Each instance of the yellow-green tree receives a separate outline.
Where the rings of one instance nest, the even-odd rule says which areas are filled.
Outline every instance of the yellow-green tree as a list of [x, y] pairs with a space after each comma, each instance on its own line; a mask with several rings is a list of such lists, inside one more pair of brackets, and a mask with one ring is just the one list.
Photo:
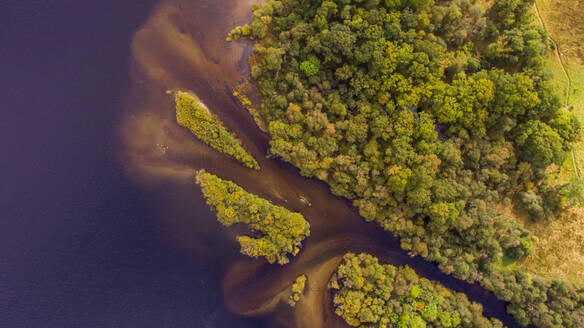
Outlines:
[[202, 191], [207, 203], [217, 214], [218, 220], [225, 226], [230, 226], [236, 223], [245, 223], [254, 231], [259, 233], [261, 237], [238, 236], [237, 239], [241, 246], [241, 253], [254, 258], [265, 257], [269, 263], [277, 262], [282, 265], [289, 262], [288, 254], [296, 255], [300, 250], [302, 241], [311, 234], [309, 224], [300, 213], [293, 212], [283, 207], [274, 205], [269, 201], [258, 196], [247, 192], [241, 187], [230, 181], [224, 180], [201, 169], [196, 176], [196, 183], [201, 186]]
[[464, 294], [456, 293], [437, 283], [418, 276], [413, 269], [407, 266], [396, 267], [389, 264], [380, 264], [377, 258], [365, 253], [358, 254], [347, 253], [332, 277], [329, 286], [335, 290], [334, 303], [336, 314], [344, 318], [349, 325], [356, 327], [439, 327], [445, 328], [456, 327], [504, 327], [499, 320], [486, 318], [482, 313], [482, 306], [468, 300]]
[[211, 114], [203, 107], [188, 93], [179, 91], [175, 97], [176, 109], [176, 117], [178, 124], [189, 129], [196, 137], [213, 148], [234, 158], [242, 163], [247, 167], [259, 170], [259, 166], [257, 162], [242, 146], [240, 140], [231, 134], [226, 128], [222, 126], [221, 122]]
[[300, 297], [304, 290], [306, 281], [306, 275], [302, 274], [302, 275], [298, 276], [295, 280], [291, 287], [291, 295], [289, 296], [288, 303], [290, 306], [294, 307], [296, 304], [300, 299]]

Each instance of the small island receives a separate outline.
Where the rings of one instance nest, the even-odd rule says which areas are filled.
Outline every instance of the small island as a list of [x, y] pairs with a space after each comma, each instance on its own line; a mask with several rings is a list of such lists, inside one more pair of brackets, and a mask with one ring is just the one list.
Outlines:
[[503, 323], [493, 318], [489, 319], [482, 315], [482, 306], [474, 302], [470, 302], [464, 294], [454, 292], [440, 284], [418, 276], [413, 269], [407, 266], [396, 267], [389, 264], [380, 264], [377, 258], [371, 255], [363, 253], [359, 254], [347, 253], [332, 278], [329, 285], [335, 292], [334, 301], [335, 313], [343, 318], [350, 325], [354, 327], [414, 327], [418, 328], [431, 327], [503, 327]]
[[291, 287], [291, 293], [288, 300], [288, 304], [292, 307], [295, 307], [297, 302], [300, 300], [300, 296], [301, 296], [305, 288], [306, 278], [307, 280], [306, 275], [302, 274], [303, 275], [298, 276], [295, 280]]
[[300, 213], [293, 212], [283, 207], [274, 205], [269, 201], [246, 191], [231, 181], [224, 180], [201, 169], [196, 176], [196, 182], [201, 188], [207, 203], [217, 214], [218, 220], [225, 226], [230, 226], [236, 223], [246, 223], [254, 233], [260, 237], [238, 236], [237, 239], [241, 246], [241, 253], [254, 258], [265, 257], [269, 263], [277, 262], [282, 265], [289, 262], [288, 254], [296, 255], [300, 250], [302, 241], [310, 235], [310, 225]]
[[214, 116], [205, 108], [191, 95], [185, 92], [179, 91], [175, 97], [176, 109], [176, 117], [178, 124], [189, 129], [197, 138], [213, 148], [238, 160], [245, 166], [256, 170], [260, 169], [259, 165], [255, 159], [243, 148], [241, 142], [227, 130], [215, 116]]

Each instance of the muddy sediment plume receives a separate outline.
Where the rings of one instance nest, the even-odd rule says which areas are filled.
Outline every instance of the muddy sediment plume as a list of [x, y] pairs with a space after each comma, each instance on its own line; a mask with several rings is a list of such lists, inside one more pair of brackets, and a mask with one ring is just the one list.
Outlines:
[[[433, 265], [400, 249], [398, 241], [374, 223], [366, 223], [345, 200], [331, 195], [325, 183], [301, 177], [297, 169], [286, 163], [266, 157], [269, 137], [257, 127], [246, 109], [240, 106], [231, 95], [232, 89], [246, 79], [246, 58], [253, 44], [224, 42], [226, 35], [234, 27], [249, 21], [253, 0], [204, 0], [196, 1], [162, 0], [152, 11], [150, 18], [135, 35], [132, 42], [131, 75], [132, 83], [126, 109], [120, 116], [119, 135], [119, 158], [127, 173], [141, 187], [151, 193], [161, 227], [170, 241], [186, 249], [206, 265], [218, 267], [223, 273], [222, 290], [217, 291], [231, 310], [240, 315], [267, 317], [275, 326], [292, 327], [347, 327], [343, 320], [334, 314], [328, 281], [345, 252], [368, 252], [387, 262], [397, 265], [408, 264], [421, 275], [441, 282], [447, 287], [466, 293], [470, 299], [482, 303], [487, 311], [509, 326], [516, 326], [504, 311], [502, 303], [476, 285], [470, 285], [443, 274]], [[268, 264], [263, 260], [249, 259], [237, 253], [234, 229], [222, 227], [205, 204], [200, 191], [194, 182], [195, 171], [202, 169], [238, 184], [248, 191], [303, 215], [310, 223], [311, 235], [303, 244], [303, 250], [286, 265]], [[261, 167], [260, 172], [246, 168], [196, 139], [190, 132], [175, 122], [174, 94], [178, 89], [194, 95], [239, 138]], [[294, 309], [286, 304], [287, 292], [295, 278], [305, 273], [308, 280], [302, 297]]]

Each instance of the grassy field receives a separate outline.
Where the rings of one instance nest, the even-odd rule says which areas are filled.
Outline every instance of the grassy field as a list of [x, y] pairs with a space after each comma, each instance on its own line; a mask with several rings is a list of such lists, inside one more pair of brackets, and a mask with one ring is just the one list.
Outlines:
[[[581, 122], [584, 122], [584, 65], [572, 60], [565, 58], [564, 61], [566, 70], [571, 79], [571, 86], [567, 103], [571, 110], [579, 117]], [[559, 94], [565, 94], [567, 86], [567, 80], [561, 69], [558, 58], [554, 56], [550, 56], [549, 62], [549, 66], [554, 72], [556, 89]], [[584, 176], [584, 138], [573, 144], [574, 155], [580, 176]], [[559, 178], [560, 182], [565, 182], [573, 178], [575, 174], [573, 161], [570, 153], [561, 168]]]
[[536, 245], [534, 255], [528, 258], [521, 263], [521, 267], [530, 272], [534, 272], [550, 278], [562, 278], [567, 280], [581, 283], [584, 279], [584, 210], [579, 208], [571, 210], [560, 217], [544, 223], [525, 223], [526, 228], [536, 234], [540, 240]]
[[537, 5], [544, 20], [546, 27], [555, 41], [559, 43], [562, 54], [570, 59], [580, 61], [580, 64], [584, 64], [584, 22], [582, 19], [582, 13], [584, 13], [584, 0], [536, 0]]
[[[558, 46], [560, 59], [555, 52], [551, 53], [548, 59], [548, 66], [554, 73], [554, 85], [564, 104], [568, 104], [572, 111], [584, 122], [584, 21], [581, 16], [584, 11], [584, 0], [571, 0], [567, 1], [551, 0], [536, 0], [537, 6], [546, 28]], [[550, 277], [562, 278], [573, 281], [584, 281], [584, 209], [578, 208], [550, 221], [539, 223], [535, 223], [523, 219], [525, 227], [533, 232], [540, 240], [535, 249], [535, 255], [525, 260], [521, 265], [524, 269]], [[566, 182], [575, 176], [574, 164], [570, 153], [567, 160], [560, 169], [559, 182]], [[577, 167], [582, 177], [584, 167], [584, 140], [579, 140], [573, 147]], [[568, 75], [569, 80], [562, 68], [562, 63]]]
[[[572, 80], [572, 87], [570, 91], [569, 101], [569, 105], [573, 107], [574, 113], [580, 118], [581, 122], [584, 122], [584, 64], [574, 60], [567, 59], [565, 67]], [[573, 145], [576, 161], [580, 176], [584, 176], [584, 138], [580, 138], [583, 139]]]

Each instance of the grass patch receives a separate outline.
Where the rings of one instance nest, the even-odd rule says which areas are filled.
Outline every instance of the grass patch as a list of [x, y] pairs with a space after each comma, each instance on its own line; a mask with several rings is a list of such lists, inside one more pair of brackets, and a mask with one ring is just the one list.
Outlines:
[[517, 261], [511, 258], [505, 254], [502, 258], [500, 266], [504, 268], [512, 268], [512, 269], [516, 268]]
[[[584, 123], [584, 64], [580, 64], [576, 60], [565, 58], [564, 60], [566, 69], [572, 81], [568, 101], [568, 105], [571, 111]], [[584, 138], [580, 138], [582, 139], [572, 144], [574, 153], [576, 166], [577, 166], [580, 176], [584, 176]], [[575, 175], [573, 162], [571, 154], [569, 153], [565, 162], [562, 166], [560, 172], [559, 181], [564, 182], [569, 180]], [[559, 85], [562, 84], [557, 76], [556, 70], [553, 80], [557, 82], [553, 84], [558, 86], [558, 90], [561, 90]], [[567, 83], [564, 83], [564, 95]], [[558, 59], [553, 62], [558, 62]]]
[[[584, 65], [579, 64], [574, 61], [566, 60], [566, 69], [572, 81], [572, 88], [570, 88], [570, 96], [568, 100], [569, 109], [584, 123]], [[584, 138], [580, 138], [582, 139], [572, 144], [572, 147], [574, 152], [575, 160], [580, 176], [584, 176]], [[574, 166], [571, 154], [569, 152], [567, 158], [560, 170], [559, 182], [566, 182], [575, 176]], [[560, 86], [562, 83], [564, 86], [564, 95], [567, 82], [561, 82], [561, 78], [557, 77], [558, 74], [554, 71], [554, 85], [558, 85], [557, 90], [562, 90]], [[558, 62], [556, 59], [554, 62]]]
[[[572, 80], [572, 87], [570, 91], [569, 101], [569, 105], [573, 107], [572, 109], [581, 122], [584, 122], [584, 64], [578, 63], [577, 61], [568, 59], [566, 62], [566, 68]], [[584, 167], [584, 138], [581, 138], [581, 140], [573, 145], [574, 152], [576, 159], [576, 163], [581, 177], [584, 175], [583, 169]]]
[[555, 41], [559, 44], [561, 53], [567, 58], [578, 61], [580, 64], [584, 64], [584, 21], [581, 14], [584, 13], [584, 0], [537, 0], [536, 2], [548, 30]]
[[584, 281], [584, 209], [579, 208], [571, 210], [560, 217], [544, 223], [538, 223], [524, 222], [526, 228], [533, 232], [539, 238], [539, 242], [535, 246], [535, 254], [527, 258], [520, 264], [522, 268], [528, 271], [537, 273], [550, 278], [562, 278], [569, 281], [578, 282]]

